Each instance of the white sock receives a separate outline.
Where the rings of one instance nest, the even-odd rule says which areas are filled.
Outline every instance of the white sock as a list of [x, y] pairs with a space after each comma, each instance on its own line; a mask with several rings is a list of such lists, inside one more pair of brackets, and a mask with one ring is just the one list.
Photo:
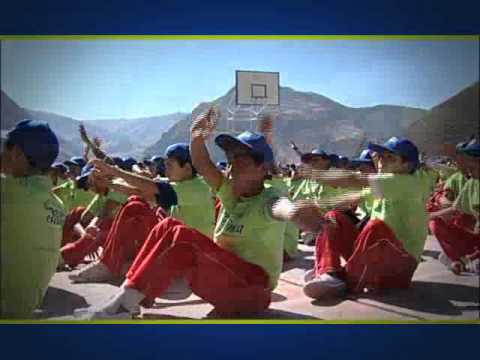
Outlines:
[[121, 299], [121, 304], [119, 304], [131, 313], [137, 311], [140, 303], [145, 297], [145, 295], [139, 291], [133, 288], [127, 287], [126, 286], [126, 282], [124, 282], [121, 287], [123, 291], [123, 296]]

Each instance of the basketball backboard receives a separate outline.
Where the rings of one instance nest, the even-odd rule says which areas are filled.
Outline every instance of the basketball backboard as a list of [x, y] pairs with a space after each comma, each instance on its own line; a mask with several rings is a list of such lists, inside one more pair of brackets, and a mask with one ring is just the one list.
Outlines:
[[279, 93], [279, 72], [270, 72], [252, 71], [236, 70], [236, 105], [270, 105], [277, 106], [280, 104]]

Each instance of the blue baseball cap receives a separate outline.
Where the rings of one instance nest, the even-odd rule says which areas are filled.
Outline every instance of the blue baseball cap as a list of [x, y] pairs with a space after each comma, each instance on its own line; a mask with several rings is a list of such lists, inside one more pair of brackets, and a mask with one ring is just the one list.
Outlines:
[[462, 147], [460, 151], [461, 152], [466, 155], [473, 157], [480, 157], [480, 143], [478, 142], [471, 142]]
[[365, 149], [360, 153], [359, 157], [355, 158], [351, 160], [352, 165], [357, 166], [361, 165], [362, 164], [372, 164], [373, 166], [373, 161], [371, 155], [371, 153], [369, 149]]
[[131, 171], [132, 171], [133, 166], [137, 164], [137, 161], [132, 157], [129, 157], [122, 159], [122, 163], [119, 165], [118, 166], [124, 170]]
[[331, 160], [330, 155], [328, 154], [323, 150], [319, 148], [317, 148], [315, 149], [309, 153], [303, 154], [301, 157], [301, 161], [306, 163], [310, 161], [314, 158], [319, 157], [327, 160]]
[[164, 158], [162, 156], [158, 155], [155, 155], [150, 158], [150, 159], [151, 162], [155, 163], [160, 162], [164, 162]]
[[77, 166], [81, 168], [83, 168], [86, 164], [86, 160], [82, 157], [72, 157], [71, 159], [64, 162], [64, 164], [70, 167], [73, 166]]
[[345, 165], [349, 163], [350, 161], [348, 157], [340, 155], [339, 157], [338, 155], [338, 162], [339, 166], [340, 164]]
[[162, 175], [162, 177], [165, 172], [165, 159], [162, 157], [158, 155], [154, 155], [156, 156], [152, 156], [150, 160], [156, 167], [156, 172]]
[[58, 139], [47, 123], [33, 120], [25, 120], [16, 124], [15, 128], [8, 132], [6, 138], [7, 143], [19, 146], [30, 163], [32, 167], [44, 171], [49, 169], [57, 157], [59, 152], [59, 144]]
[[459, 143], [456, 145], [456, 149], [457, 153], [461, 153], [463, 152], [462, 150], [469, 145], [472, 144], [476, 143], [477, 141], [473, 135], [468, 141], [464, 141]]
[[68, 170], [67, 166], [62, 163], [54, 163], [51, 167], [59, 171], [60, 173], [65, 174]]
[[124, 163], [122, 158], [118, 156], [114, 156], [116, 157], [112, 157], [112, 159], [115, 165], [121, 168], [122, 168], [122, 167]]
[[92, 174], [95, 169], [93, 165], [94, 164], [87, 164], [82, 168], [80, 176], [76, 176], [76, 181], [77, 187], [81, 189], [88, 190], [88, 177]]
[[165, 155], [163, 155], [167, 158], [173, 157], [182, 162], [190, 162], [191, 164], [191, 160], [189, 146], [187, 143], [176, 143], [176, 144], [169, 145], [165, 151]]
[[216, 163], [216, 167], [220, 170], [224, 170], [226, 169], [228, 165], [227, 162], [223, 161], [221, 161]]
[[147, 166], [150, 166], [154, 163], [149, 159], [145, 158], [143, 161], [143, 164]]
[[382, 145], [374, 144], [369, 142], [368, 148], [369, 150], [380, 153], [387, 151], [400, 156], [408, 162], [413, 165], [416, 170], [419, 164], [419, 153], [417, 147], [409, 140], [404, 138], [398, 137], [393, 137], [388, 140]]
[[215, 138], [215, 142], [225, 153], [243, 151], [248, 155], [261, 156], [263, 157], [263, 163], [272, 164], [274, 160], [273, 152], [270, 146], [267, 142], [264, 135], [262, 134], [246, 131], [235, 137], [227, 134], [220, 134]]

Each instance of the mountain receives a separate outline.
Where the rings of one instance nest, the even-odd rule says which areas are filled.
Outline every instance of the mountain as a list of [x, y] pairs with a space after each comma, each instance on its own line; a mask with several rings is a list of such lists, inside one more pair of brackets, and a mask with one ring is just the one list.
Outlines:
[[[295, 141], [303, 151], [308, 151], [315, 147], [321, 147], [327, 151], [352, 156], [358, 154], [368, 141], [383, 141], [392, 135], [404, 135], [411, 124], [426, 114], [426, 110], [407, 107], [388, 105], [360, 108], [350, 108], [321, 95], [310, 92], [302, 92], [286, 87], [280, 87], [280, 94], [281, 104], [278, 110], [279, 114], [275, 119], [274, 130], [274, 148], [277, 160], [282, 162], [299, 160], [290, 148], [289, 140]], [[216, 105], [220, 110], [221, 114], [217, 128], [219, 132], [236, 132], [254, 129], [255, 124], [249, 120], [250, 115], [240, 111], [235, 116], [235, 126], [228, 120], [229, 108], [236, 91], [233, 87], [227, 94], [209, 103], [203, 103], [196, 107], [192, 113], [194, 117], [204, 111], [211, 105]], [[177, 142], [185, 142], [189, 140], [189, 129], [192, 117], [186, 116], [162, 135], [159, 141], [145, 150], [145, 155], [161, 154], [168, 145]], [[210, 144], [210, 150], [216, 161], [222, 159], [223, 155], [217, 147]]]
[[14, 127], [16, 123], [29, 117], [30, 115], [28, 111], [19, 106], [5, 93], [1, 91], [0, 105], [1, 111], [1, 130], [5, 130], [10, 129]]
[[[1, 90], [1, 116], [0, 120], [2, 139], [3, 140], [4, 135], [20, 121], [27, 119], [33, 119], [35, 118], [30, 111], [19, 106], [5, 93]], [[57, 160], [62, 161], [67, 159], [78, 153], [75, 148], [75, 144], [63, 137], [60, 133], [56, 132], [60, 147], [60, 152]]]
[[25, 109], [16, 104], [8, 95], [1, 91], [1, 128], [3, 134], [21, 120], [30, 118], [47, 122], [59, 137], [60, 145], [60, 154], [58, 160], [62, 161], [73, 156], [83, 154], [83, 144], [80, 138], [78, 128], [82, 122], [90, 135], [100, 137], [103, 141], [104, 150], [111, 155], [141, 157], [145, 148], [152, 144], [173, 124], [182, 119], [186, 114], [176, 113], [159, 116], [134, 119], [118, 119], [87, 121], [82, 121], [65, 116], [43, 111]]
[[[157, 141], [165, 131], [169, 129], [173, 125], [185, 117], [188, 114], [178, 112], [161, 116], [157, 116], [131, 119], [97, 120], [94, 122], [95, 126], [116, 134], [128, 134], [128, 138], [141, 148], [136, 150], [138, 152], [143, 150], [142, 146], [150, 145]], [[85, 121], [84, 124], [90, 124], [90, 121]], [[141, 142], [137, 141], [135, 139], [141, 140]]]
[[420, 150], [424, 152], [428, 155], [441, 155], [449, 152], [453, 148], [453, 144], [466, 140], [472, 135], [479, 136], [479, 82], [476, 82], [449, 99], [434, 107], [423, 117], [411, 125], [408, 130], [408, 136], [418, 145]]

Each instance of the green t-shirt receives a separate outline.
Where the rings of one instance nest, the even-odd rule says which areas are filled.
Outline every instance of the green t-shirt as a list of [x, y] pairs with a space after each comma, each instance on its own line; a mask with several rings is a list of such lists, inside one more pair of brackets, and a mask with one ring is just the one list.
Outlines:
[[373, 205], [374, 200], [371, 194], [371, 192], [370, 188], [364, 188], [362, 191], [362, 199], [358, 205], [355, 212], [355, 215], [361, 220], [368, 216], [370, 216]]
[[301, 179], [284, 178], [284, 181], [287, 186], [289, 193], [289, 197], [292, 198], [301, 184], [302, 184], [303, 180]]
[[480, 193], [479, 188], [480, 180], [472, 178], [465, 183], [458, 196], [454, 202], [453, 207], [457, 209], [466, 214], [474, 215], [478, 220], [480, 209]]
[[231, 251], [244, 260], [257, 265], [264, 269], [269, 276], [271, 290], [275, 288], [282, 268], [284, 243], [285, 223], [273, 219], [271, 213], [271, 207], [275, 200], [282, 196], [275, 187], [267, 187], [257, 196], [246, 198], [234, 198], [231, 181], [225, 180], [217, 194], [222, 202], [222, 209], [215, 230], [214, 240], [218, 245]]
[[311, 200], [318, 199], [319, 195], [322, 190], [322, 185], [318, 182], [309, 179], [305, 179], [301, 181], [293, 195], [292, 200], [296, 201], [297, 200]]
[[[285, 227], [284, 242], [284, 249], [287, 254], [292, 258], [296, 256], [298, 251], [298, 246], [299, 230], [295, 223], [287, 222]], [[265, 181], [265, 187], [272, 187], [278, 190], [279, 194], [285, 197], [289, 197], [289, 189], [288, 184], [283, 179], [274, 177], [270, 180]]]
[[[96, 194], [93, 198], [89, 205], [87, 206], [87, 210], [91, 213], [96, 217], [102, 217], [103, 215], [102, 213], [108, 200], [114, 201], [120, 204], [124, 204], [128, 199], [128, 195], [119, 192], [113, 191], [109, 191], [106, 195]], [[110, 215], [113, 217], [120, 207], [117, 207], [116, 212]]]
[[92, 201], [96, 194], [91, 191], [86, 191], [82, 189], [77, 189], [74, 180], [69, 180], [64, 183], [58, 186], [55, 192], [57, 196], [61, 199], [64, 205], [66, 211], [69, 212], [73, 209], [77, 207], [87, 207]]
[[56, 270], [58, 262], [65, 211], [60, 200], [50, 193], [52, 185], [50, 177], [34, 176], [23, 178], [17, 178], [1, 175], [1, 208], [0, 217], [1, 251], [0, 274], [1, 278], [0, 307], [0, 312], [4, 318], [30, 318], [34, 310], [40, 305], [49, 283]]
[[399, 241], [401, 241], [408, 252], [416, 258], [419, 259], [424, 247], [427, 235], [427, 215], [425, 207], [425, 201], [430, 191], [430, 183], [429, 179], [421, 174], [416, 173], [412, 175], [394, 174], [387, 174], [383, 177], [379, 177], [371, 181], [372, 194], [374, 198], [371, 211], [371, 219], [378, 219], [382, 220], [392, 229]]
[[196, 176], [192, 179], [179, 182], [171, 182], [170, 184], [176, 192], [178, 204], [171, 207], [169, 212], [171, 216], [180, 220], [189, 226], [194, 228], [204, 234], [210, 237], [212, 236], [215, 224], [215, 204], [210, 189], [201, 177]]
[[461, 171], [457, 171], [446, 180], [444, 184], [444, 189], [451, 189], [453, 192], [454, 197], [457, 198], [459, 195], [464, 186], [467, 182], [468, 180]]

